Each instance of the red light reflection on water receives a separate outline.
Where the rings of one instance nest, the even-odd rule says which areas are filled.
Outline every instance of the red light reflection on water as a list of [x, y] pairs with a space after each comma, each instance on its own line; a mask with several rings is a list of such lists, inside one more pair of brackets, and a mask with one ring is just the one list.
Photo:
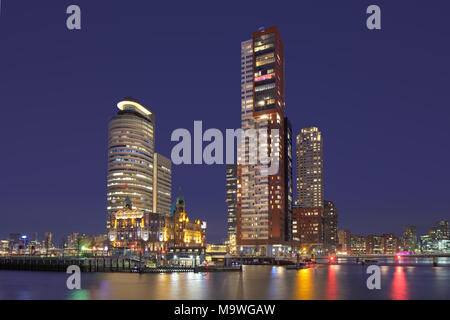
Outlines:
[[405, 267], [400, 266], [396, 266], [395, 269], [391, 286], [391, 299], [396, 300], [404, 300], [408, 299], [408, 286], [405, 273]]
[[338, 268], [338, 266], [332, 265], [328, 267], [328, 275], [326, 293], [326, 299], [331, 300], [336, 300], [337, 298], [337, 289], [336, 272], [336, 268]]

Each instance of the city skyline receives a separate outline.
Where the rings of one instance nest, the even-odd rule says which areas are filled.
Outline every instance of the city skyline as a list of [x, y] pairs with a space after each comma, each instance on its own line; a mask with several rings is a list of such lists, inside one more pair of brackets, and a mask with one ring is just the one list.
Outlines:
[[[48, 40], [48, 49], [38, 49], [15, 59], [7, 49], [3, 54], [13, 65], [2, 65], [1, 82], [4, 86], [4, 103], [10, 108], [5, 108], [5, 119], [20, 119], [20, 125], [15, 121], [4, 122], [1, 131], [8, 138], [5, 147], [9, 152], [3, 163], [7, 169], [0, 191], [5, 195], [5, 222], [0, 228], [2, 238], [13, 232], [30, 233], [52, 231], [56, 240], [73, 231], [84, 233], [104, 233], [106, 181], [107, 131], [106, 122], [115, 112], [113, 104], [128, 95], [134, 96], [156, 114], [156, 150], [165, 156], [171, 153], [170, 133], [176, 128], [191, 128], [193, 120], [204, 120], [208, 127], [225, 128], [239, 128], [240, 108], [238, 89], [239, 43], [262, 24], [269, 26], [277, 24], [282, 33], [286, 48], [287, 108], [295, 137], [301, 128], [313, 125], [318, 127], [326, 138], [324, 149], [325, 198], [334, 202], [339, 211], [339, 227], [360, 234], [400, 232], [406, 224], [418, 225], [418, 234], [423, 234], [432, 222], [448, 217], [445, 189], [448, 172], [444, 169], [449, 157], [448, 150], [437, 149], [444, 156], [432, 159], [416, 149], [434, 151], [446, 140], [444, 98], [443, 87], [448, 66], [442, 65], [439, 74], [436, 68], [449, 51], [448, 46], [434, 47], [433, 67], [422, 71], [423, 78], [414, 78], [422, 91], [414, 92], [414, 99], [404, 96], [410, 89], [408, 66], [415, 58], [428, 52], [414, 46], [412, 39], [402, 38], [405, 43], [417, 50], [400, 63], [407, 51], [379, 49], [379, 45], [393, 44], [393, 35], [371, 35], [361, 28], [354, 36], [361, 36], [361, 46], [353, 45], [344, 35], [351, 22], [342, 22], [342, 26], [333, 32], [320, 32], [314, 36], [303, 30], [305, 46], [288, 23], [252, 17], [251, 22], [240, 24], [228, 34], [220, 27], [221, 19], [215, 24], [224, 36], [221, 42], [206, 31], [183, 31], [198, 47], [178, 35], [177, 27], [169, 26], [166, 32], [193, 50], [188, 59], [192, 65], [186, 68], [183, 61], [171, 61], [175, 56], [163, 56], [175, 48], [164, 39], [159, 39], [169, 48], [164, 54], [155, 52], [151, 45], [144, 46], [144, 54], [131, 54], [123, 49], [103, 60], [99, 56], [115, 47], [117, 38], [102, 38], [97, 46], [93, 39], [104, 33], [105, 27], [89, 18], [89, 14], [98, 13], [98, 5], [86, 5], [87, 30], [75, 36], [53, 29], [59, 22], [52, 16], [55, 9], [30, 7], [49, 19], [48, 25], [39, 24], [35, 32], [13, 22], [14, 14], [21, 14], [14, 4], [8, 4], [8, 11], [2, 12], [0, 24], [15, 25], [17, 29], [8, 34], [0, 27], [0, 34], [6, 43], [18, 45], [15, 38], [31, 41], [30, 35], [48, 32], [55, 40]], [[227, 214], [225, 200], [225, 166], [183, 166], [173, 166], [173, 192], [181, 187], [193, 215], [208, 222], [208, 239], [215, 243], [225, 238]], [[201, 70], [195, 79], [200, 83], [215, 73], [208, 70], [218, 58], [226, 65], [216, 86], [211, 86], [209, 92], [190, 92], [197, 87], [176, 78], [178, 73], [193, 74], [195, 67]], [[334, 53], [324, 54], [316, 38], [318, 34], [339, 49]], [[123, 30], [122, 36], [138, 37], [131, 34], [134, 28], [148, 29], [136, 21]], [[432, 166], [427, 172], [418, 172], [414, 169], [424, 162]], [[392, 83], [382, 74], [397, 66]], [[212, 52], [194, 57], [206, 50], [205, 37], [213, 47]], [[93, 51], [92, 58], [86, 58], [89, 52], [78, 47], [90, 44]], [[215, 107], [208, 109], [218, 95], [225, 99]], [[169, 88], [180, 90], [180, 98], [170, 96]], [[432, 119], [424, 114], [430, 105], [435, 112]], [[122, 5], [112, 5], [112, 16], [117, 15]], [[309, 9], [320, 13], [324, 9], [311, 4]], [[27, 161], [29, 153], [39, 155], [33, 162]], [[428, 184], [441, 186], [432, 192], [426, 189]], [[387, 4], [385, 9], [400, 10], [396, 5]], [[28, 61], [41, 61], [29, 70]], [[165, 66], [158, 67], [155, 59], [167, 62]], [[350, 74], [342, 80], [337, 76], [345, 71]], [[336, 6], [330, 5], [335, 12], [347, 13]], [[395, 35], [408, 31], [397, 26]], [[434, 78], [433, 89], [424, 79]], [[141, 65], [137, 80], [131, 78]], [[36, 82], [43, 74], [45, 85]], [[335, 34], [340, 36], [341, 44], [332, 38]], [[354, 67], [348, 64], [360, 55]], [[355, 90], [343, 90], [345, 86], [354, 86]], [[345, 84], [330, 88], [340, 80]], [[440, 40], [443, 35], [437, 32], [434, 36]], [[90, 111], [81, 113], [80, 105]], [[28, 88], [26, 96], [19, 88]], [[68, 70], [66, 76], [57, 69]], [[127, 64], [109, 69], [121, 62]], [[329, 61], [321, 68], [320, 61]], [[215, 181], [208, 185], [211, 175]], [[439, 23], [430, 21], [431, 27]], [[375, 126], [371, 121], [383, 124]]]

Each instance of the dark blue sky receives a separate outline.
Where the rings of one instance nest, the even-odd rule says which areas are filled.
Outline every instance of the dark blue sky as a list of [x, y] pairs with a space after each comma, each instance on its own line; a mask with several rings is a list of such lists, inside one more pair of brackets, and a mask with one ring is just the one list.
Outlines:
[[[203, 120], [204, 128], [237, 128], [240, 124], [240, 41], [247, 40], [258, 27], [278, 25], [285, 43], [286, 77], [286, 109], [296, 134], [304, 126], [315, 125], [323, 131], [325, 162], [325, 198], [335, 202], [338, 208], [340, 228], [349, 228], [354, 233], [400, 233], [403, 224], [416, 224], [422, 233], [438, 219], [449, 218], [450, 107], [450, 25], [448, 21], [450, 6], [448, 1], [375, 0], [279, 1], [101, 1], [97, 0], [45, 1], [2, 0], [0, 19], [0, 91], [1, 175], [0, 182], [1, 212], [0, 237], [5, 238], [11, 232], [23, 233], [53, 231], [57, 241], [68, 232], [105, 233], [107, 122], [116, 111], [116, 102], [126, 96], [134, 96], [156, 114], [156, 150], [168, 157], [174, 144], [170, 140], [171, 132], [177, 128], [193, 129], [193, 120]], [[175, 166], [173, 178], [173, 194], [182, 186], [188, 208], [188, 214], [208, 221], [210, 242], [221, 240], [226, 230], [225, 179], [224, 166], [192, 166]], [[377, 3], [382, 9], [382, 31], [370, 31], [365, 28], [366, 7]], [[82, 31], [66, 30], [66, 7], [76, 3], [82, 8]]]

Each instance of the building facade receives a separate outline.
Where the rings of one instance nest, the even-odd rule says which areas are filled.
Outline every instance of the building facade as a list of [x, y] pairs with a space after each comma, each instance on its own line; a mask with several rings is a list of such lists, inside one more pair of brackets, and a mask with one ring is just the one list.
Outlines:
[[351, 234], [350, 237], [350, 248], [351, 254], [358, 255], [366, 254], [366, 240], [364, 236]]
[[339, 251], [348, 252], [351, 250], [351, 238], [350, 231], [348, 230], [339, 230], [338, 233], [338, 249]]
[[332, 201], [324, 201], [322, 221], [323, 225], [322, 229], [323, 231], [323, 239], [324, 249], [330, 251], [335, 251], [337, 247], [338, 243], [338, 212], [336, 207]]
[[322, 213], [323, 207], [309, 208], [304, 208], [297, 206], [293, 206], [292, 224], [293, 240], [300, 242], [300, 246], [322, 245]]
[[233, 164], [226, 165], [226, 192], [227, 214], [227, 243], [229, 247], [230, 252], [235, 252], [236, 248], [236, 226], [237, 206], [238, 208], [237, 199], [237, 165]]
[[286, 226], [285, 237], [287, 241], [293, 240], [292, 231], [292, 227], [293, 201], [294, 194], [293, 187], [294, 189], [293, 178], [293, 165], [292, 130], [292, 126], [290, 122], [286, 116], [283, 123], [285, 123], [284, 130], [284, 147], [285, 145], [284, 166], [286, 171], [285, 180], [285, 191], [286, 217]]
[[395, 254], [402, 251], [403, 246], [402, 243], [402, 239], [397, 237], [393, 234], [389, 233], [390, 234], [383, 234], [382, 238], [383, 240], [383, 245], [382, 243], [383, 250], [383, 254]]
[[420, 251], [424, 253], [439, 253], [443, 252], [446, 253], [450, 252], [450, 241], [449, 226], [449, 222], [445, 220], [440, 220], [431, 228], [429, 230], [428, 234], [420, 236]]
[[434, 226], [429, 230], [429, 234], [433, 239], [440, 240], [450, 240], [449, 223], [450, 222], [445, 220], [441, 220], [437, 222], [436, 222]]
[[173, 224], [172, 235], [173, 233], [173, 242], [172, 246], [180, 247], [185, 246], [195, 246], [200, 247], [206, 245], [206, 222], [198, 220], [191, 221], [187, 215], [185, 201], [183, 196], [180, 191], [177, 197], [175, 203], [175, 209], [172, 216]]
[[322, 135], [318, 128], [314, 127], [309, 127], [301, 130], [300, 134], [296, 138], [297, 177], [296, 181], [297, 185], [297, 202], [296, 204], [302, 207], [322, 207], [324, 198], [323, 169], [323, 144]]
[[[286, 171], [284, 157], [285, 153], [284, 122], [284, 62], [283, 43], [278, 28], [274, 26], [269, 28], [261, 28], [252, 34], [252, 39], [241, 43], [241, 125], [244, 132], [251, 130], [259, 134], [252, 139], [245, 137], [240, 142], [238, 148], [238, 188], [237, 243], [241, 251], [247, 251], [252, 254], [265, 255], [270, 254], [272, 245], [285, 243], [288, 237], [286, 233], [288, 220], [285, 190]], [[270, 164], [262, 163], [263, 157], [270, 158]], [[271, 153], [265, 155], [257, 150], [265, 150]], [[279, 169], [272, 173], [268, 166]]]
[[384, 244], [383, 237], [378, 235], [368, 235], [366, 238], [366, 254], [383, 254], [384, 252]]
[[171, 160], [158, 153], [154, 153], [154, 166], [153, 193], [153, 212], [163, 214], [169, 216], [171, 215], [172, 185], [172, 164]]

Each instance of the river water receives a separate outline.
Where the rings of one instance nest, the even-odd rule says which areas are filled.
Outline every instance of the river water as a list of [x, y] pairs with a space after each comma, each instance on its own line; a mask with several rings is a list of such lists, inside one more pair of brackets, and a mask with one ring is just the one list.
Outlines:
[[204, 300], [211, 299], [259, 299], [268, 300], [291, 299], [295, 300], [330, 299], [450, 299], [450, 266], [434, 267], [427, 265], [405, 266], [381, 266], [381, 290], [369, 290], [366, 285], [367, 278], [366, 267], [354, 264], [341, 264], [339, 265], [319, 265], [311, 269], [295, 270], [287, 270], [283, 267], [269, 266], [243, 266], [243, 272], [192, 273], [152, 274], [120, 273], [85, 273], [81, 275], [81, 290], [68, 290], [66, 286], [67, 273], [12, 271], [0, 271], [0, 299], [37, 299], [41, 300], [54, 299], [155, 299], [159, 300], [172, 299]]

